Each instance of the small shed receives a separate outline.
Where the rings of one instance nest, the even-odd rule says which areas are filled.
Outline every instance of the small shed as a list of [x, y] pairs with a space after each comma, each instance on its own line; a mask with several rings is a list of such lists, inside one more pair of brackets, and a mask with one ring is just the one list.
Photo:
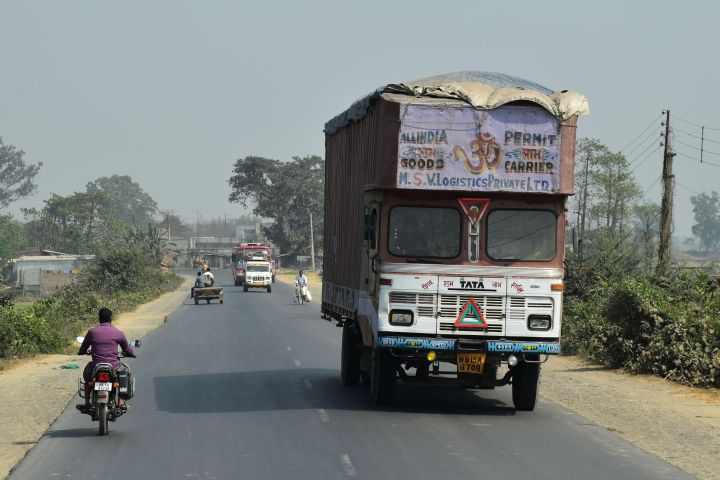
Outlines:
[[10, 284], [21, 290], [23, 295], [40, 296], [51, 293], [72, 282], [77, 276], [82, 268], [90, 261], [94, 259], [94, 255], [43, 255], [41, 256], [21, 256], [10, 261], [12, 266]]

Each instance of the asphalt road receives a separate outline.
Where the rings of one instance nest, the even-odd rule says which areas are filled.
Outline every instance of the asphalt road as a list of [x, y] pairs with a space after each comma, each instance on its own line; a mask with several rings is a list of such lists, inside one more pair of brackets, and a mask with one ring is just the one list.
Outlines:
[[344, 387], [339, 380], [340, 329], [320, 318], [318, 302], [301, 306], [292, 303], [291, 288], [277, 283], [271, 295], [257, 289], [246, 293], [233, 285], [228, 271], [216, 275], [225, 288], [225, 303], [199, 304], [186, 301], [163, 326], [147, 336], [137, 359], [127, 360], [137, 377], [137, 391], [129, 413], [110, 425], [110, 436], [97, 437], [97, 424], [75, 410], [73, 401], [9, 478], [14, 479], [255, 479], [469, 479], [683, 479], [692, 476], [630, 445], [611, 432], [557, 406], [541, 401], [535, 412], [514, 412], [509, 387], [473, 392], [456, 388], [400, 385], [392, 408], [372, 408], [367, 387]]

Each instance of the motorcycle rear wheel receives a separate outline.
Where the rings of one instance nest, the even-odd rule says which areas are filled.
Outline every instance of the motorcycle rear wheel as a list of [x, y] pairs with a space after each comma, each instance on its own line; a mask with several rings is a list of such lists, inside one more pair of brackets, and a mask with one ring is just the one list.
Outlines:
[[99, 434], [99, 435], [104, 436], [108, 434], [108, 408], [107, 404], [100, 404], [98, 407]]

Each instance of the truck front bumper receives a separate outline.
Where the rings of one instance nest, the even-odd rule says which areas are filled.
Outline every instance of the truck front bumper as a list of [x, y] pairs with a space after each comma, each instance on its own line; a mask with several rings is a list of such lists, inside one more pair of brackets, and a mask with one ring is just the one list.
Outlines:
[[497, 341], [489, 339], [481, 343], [477, 343], [475, 348], [459, 347], [457, 339], [416, 337], [383, 336], [378, 336], [377, 347], [385, 349], [397, 349], [427, 351], [467, 351], [471, 350], [496, 354], [513, 354], [517, 353], [530, 354], [559, 355], [561, 351], [560, 343], [554, 342], [512, 341], [507, 340]]

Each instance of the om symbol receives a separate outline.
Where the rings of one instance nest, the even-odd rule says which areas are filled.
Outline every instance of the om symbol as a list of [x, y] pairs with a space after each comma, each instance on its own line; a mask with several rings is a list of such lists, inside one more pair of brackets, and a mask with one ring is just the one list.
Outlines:
[[458, 146], [454, 147], [453, 151], [456, 161], [463, 160], [468, 171], [473, 174], [482, 174], [487, 167], [491, 170], [496, 170], [499, 166], [502, 160], [502, 151], [500, 146], [492, 135], [487, 132], [477, 134], [475, 139], [470, 142], [472, 150], [472, 156], [479, 160], [476, 166], [467, 155], [463, 148]]

